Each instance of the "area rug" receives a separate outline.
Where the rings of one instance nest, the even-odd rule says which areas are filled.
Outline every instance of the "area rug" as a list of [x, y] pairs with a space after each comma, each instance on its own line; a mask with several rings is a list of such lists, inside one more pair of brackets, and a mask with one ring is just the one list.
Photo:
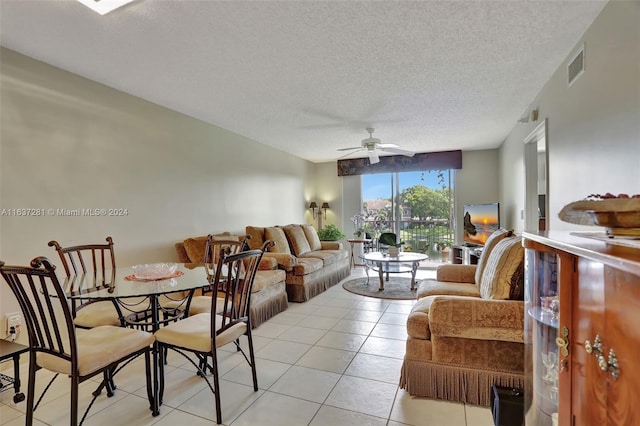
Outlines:
[[[370, 277], [367, 285], [367, 277], [361, 277], [352, 279], [345, 281], [342, 285], [344, 289], [352, 293], [370, 297], [403, 300], [412, 300], [416, 299], [416, 291], [411, 290], [411, 278], [389, 276], [389, 281], [384, 281], [384, 290], [379, 292], [379, 276], [376, 274]], [[416, 279], [418, 286], [420, 280]]]

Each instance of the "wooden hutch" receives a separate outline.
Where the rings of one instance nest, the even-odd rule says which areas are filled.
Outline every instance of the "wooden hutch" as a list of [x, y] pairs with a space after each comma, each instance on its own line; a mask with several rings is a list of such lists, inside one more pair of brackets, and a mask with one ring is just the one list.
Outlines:
[[557, 416], [559, 426], [600, 425], [640, 425], [640, 375], [640, 239], [609, 238], [602, 232], [542, 232], [538, 234], [523, 233], [523, 244], [526, 249], [525, 260], [525, 333], [526, 357], [525, 422], [527, 426], [553, 425], [552, 418]]

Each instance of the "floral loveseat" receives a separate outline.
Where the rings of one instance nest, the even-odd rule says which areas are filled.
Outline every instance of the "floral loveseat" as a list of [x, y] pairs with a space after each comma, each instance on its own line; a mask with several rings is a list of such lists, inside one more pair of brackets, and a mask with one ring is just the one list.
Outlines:
[[524, 273], [524, 251], [520, 237], [513, 236], [510, 231], [499, 230], [490, 235], [477, 265], [443, 265], [438, 268], [436, 279], [421, 282], [417, 291], [418, 299], [407, 319], [407, 335], [406, 350], [399, 385], [413, 395], [456, 401], [485, 406], [489, 406], [492, 400], [491, 385], [497, 385], [516, 388], [524, 388], [524, 308], [523, 295]]
[[275, 244], [262, 258], [273, 259], [277, 262], [279, 268], [286, 272], [286, 290], [289, 301], [298, 302], [304, 302], [317, 295], [339, 282], [350, 274], [350, 262], [349, 251], [339, 242], [320, 241], [316, 229], [311, 225], [293, 225], [266, 227], [246, 226], [246, 233], [251, 237], [247, 242], [252, 249], [260, 248], [265, 240], [272, 240]]
[[[273, 316], [287, 309], [288, 305], [287, 295], [285, 287], [285, 272], [279, 269], [276, 261], [272, 258], [263, 257], [255, 278], [251, 298], [251, 318], [252, 326], [256, 327]], [[207, 236], [190, 238], [175, 244], [180, 262], [185, 263], [202, 264], [204, 261]], [[232, 240], [241, 241], [245, 239], [247, 235], [237, 235], [227, 232], [220, 234], [216, 234], [211, 238], [219, 240]]]

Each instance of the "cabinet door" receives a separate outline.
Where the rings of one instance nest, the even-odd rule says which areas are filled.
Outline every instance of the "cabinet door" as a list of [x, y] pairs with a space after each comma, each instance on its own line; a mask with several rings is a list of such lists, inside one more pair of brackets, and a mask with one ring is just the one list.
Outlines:
[[604, 268], [602, 264], [584, 259], [578, 259], [578, 277], [574, 284], [574, 289], [572, 303], [573, 316], [571, 361], [572, 393], [571, 409], [575, 425], [606, 425], [606, 383], [603, 379], [594, 351], [590, 355], [585, 348], [586, 341], [593, 345], [597, 335], [601, 340], [605, 339], [604, 314]]
[[603, 337], [605, 356], [608, 361], [610, 348], [614, 350], [619, 369], [619, 377], [615, 379], [613, 373], [613, 368], [609, 367], [610, 371], [601, 372], [601, 381], [605, 383], [607, 390], [607, 425], [640, 425], [640, 410], [637, 405], [640, 397], [640, 368], [639, 363], [640, 343], [640, 277], [632, 274], [608, 267], [604, 268], [605, 295], [605, 324], [606, 330]]

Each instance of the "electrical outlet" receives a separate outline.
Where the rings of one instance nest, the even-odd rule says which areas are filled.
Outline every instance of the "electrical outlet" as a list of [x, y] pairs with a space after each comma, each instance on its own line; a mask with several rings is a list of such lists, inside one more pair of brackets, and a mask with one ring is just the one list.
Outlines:
[[20, 333], [22, 324], [22, 315], [19, 313], [12, 313], [6, 315], [6, 335], [10, 335], [13, 334], [17, 335]]

